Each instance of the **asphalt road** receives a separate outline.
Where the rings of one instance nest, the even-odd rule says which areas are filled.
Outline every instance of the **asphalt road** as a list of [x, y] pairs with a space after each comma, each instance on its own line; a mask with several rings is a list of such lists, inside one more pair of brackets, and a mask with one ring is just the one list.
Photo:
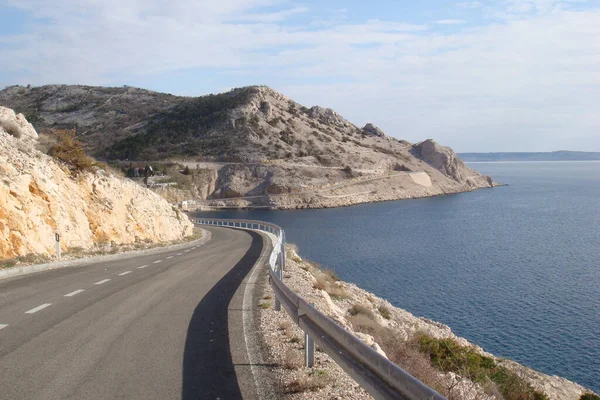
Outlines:
[[238, 399], [242, 397], [230, 349], [230, 325], [228, 319], [228, 306], [235, 292], [260, 256], [263, 245], [261, 236], [253, 232], [220, 228], [209, 228], [213, 239], [201, 246], [106, 263], [48, 271], [0, 281], [0, 399], [14, 400], [55, 399]]

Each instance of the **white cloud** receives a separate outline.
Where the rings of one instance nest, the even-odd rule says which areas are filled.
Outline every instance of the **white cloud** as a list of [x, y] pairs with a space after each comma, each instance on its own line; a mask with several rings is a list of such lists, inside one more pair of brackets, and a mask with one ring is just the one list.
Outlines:
[[[476, 28], [461, 26], [454, 34], [441, 34], [426, 26], [396, 21], [371, 20], [360, 23], [347, 23], [345, 10], [332, 11], [329, 18], [317, 24], [314, 10], [277, 0], [194, 1], [88, 0], [76, 7], [69, 1], [22, 0], [17, 5], [52, 21], [20, 36], [0, 37], [0, 65], [31, 84], [60, 83], [112, 84], [121, 76], [152, 76], [182, 69], [205, 68], [233, 70], [249, 84], [276, 82], [275, 87], [308, 105], [317, 104], [333, 107], [356, 123], [373, 122], [394, 135], [414, 141], [434, 137], [461, 150], [550, 150], [560, 148], [600, 149], [600, 116], [596, 111], [600, 96], [600, 13], [596, 10], [569, 10], [572, 3], [540, 0], [530, 1], [505, 0], [502, 7], [472, 2], [462, 7], [477, 7], [500, 18], [489, 25]], [[298, 14], [314, 22], [306, 26], [289, 25], [287, 19]], [[576, 131], [578, 143], [569, 142]]]
[[435, 24], [444, 25], [460, 25], [465, 24], [466, 21], [458, 19], [444, 19], [442, 20], [438, 20], [434, 22]]

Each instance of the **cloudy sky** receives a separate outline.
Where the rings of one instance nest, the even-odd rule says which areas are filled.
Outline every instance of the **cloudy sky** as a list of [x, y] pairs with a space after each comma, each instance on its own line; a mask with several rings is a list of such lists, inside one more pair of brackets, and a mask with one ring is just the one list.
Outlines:
[[57, 83], [120, 86], [126, 84], [175, 94], [195, 96], [253, 84], [266, 84], [307, 106], [318, 105], [331, 107], [359, 126], [371, 121], [391, 135], [415, 142], [431, 137], [460, 151], [546, 151], [562, 149], [600, 151], [600, 0], [500, 0], [496, 1], [386, 0], [169, 0], [0, 0], [0, 86]]

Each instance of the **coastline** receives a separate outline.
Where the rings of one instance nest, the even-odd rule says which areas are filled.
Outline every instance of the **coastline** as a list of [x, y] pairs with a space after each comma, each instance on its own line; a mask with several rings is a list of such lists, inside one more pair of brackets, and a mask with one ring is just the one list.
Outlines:
[[443, 188], [435, 186], [423, 187], [412, 187], [408, 189], [396, 187], [393, 178], [389, 178], [388, 186], [373, 188], [357, 193], [344, 193], [342, 188], [333, 190], [331, 196], [322, 196], [318, 192], [299, 194], [279, 194], [233, 198], [225, 198], [205, 200], [193, 200], [179, 203], [183, 210], [194, 212], [221, 210], [283, 210], [306, 209], [320, 209], [346, 207], [361, 204], [427, 198], [455, 194], [466, 193], [482, 189], [490, 189], [509, 185], [493, 182], [492, 186], [472, 186], [468, 185], [450, 188]]
[[[352, 284], [340, 281], [331, 271], [323, 270], [313, 263], [302, 260], [294, 246], [289, 246], [284, 280], [295, 292], [378, 351], [386, 356], [415, 376], [451, 399], [498, 399], [503, 398], [493, 386], [450, 371], [432, 370], [430, 362], [423, 362], [423, 355], [414, 351], [414, 337], [424, 335], [435, 341], [449, 340], [479, 357], [491, 360], [501, 369], [508, 371], [520, 380], [532, 396], [535, 392], [550, 399], [578, 400], [583, 393], [593, 393], [580, 385], [561, 377], [547, 375], [512, 361], [495, 356], [463, 338], [456, 336], [448, 326], [425, 318], [415, 316], [405, 310], [393, 306], [387, 301]], [[269, 286], [265, 285], [263, 300], [259, 303], [261, 331], [268, 350], [267, 358], [275, 364], [273, 371], [281, 385], [282, 398], [305, 399], [321, 398], [325, 396], [354, 399], [371, 398], [323, 352], [317, 352], [315, 368], [311, 370], [302, 366], [302, 333], [284, 312], [277, 313], [269, 307], [273, 294]], [[538, 399], [544, 397], [521, 397]]]

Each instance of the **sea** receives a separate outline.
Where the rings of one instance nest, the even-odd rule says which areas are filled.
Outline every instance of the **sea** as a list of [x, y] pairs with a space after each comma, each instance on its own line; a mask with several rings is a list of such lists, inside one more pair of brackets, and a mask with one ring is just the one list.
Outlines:
[[272, 222], [284, 227], [289, 242], [297, 243], [301, 255], [335, 271], [341, 279], [355, 284], [413, 313], [448, 325], [454, 332], [498, 356], [509, 358], [547, 374], [562, 376], [600, 393], [600, 162], [500, 162], [496, 163], [469, 163], [470, 167], [489, 175], [506, 186], [458, 194], [419, 199], [366, 204], [343, 208], [288, 211], [220, 211], [199, 213], [204, 217], [257, 219]]

